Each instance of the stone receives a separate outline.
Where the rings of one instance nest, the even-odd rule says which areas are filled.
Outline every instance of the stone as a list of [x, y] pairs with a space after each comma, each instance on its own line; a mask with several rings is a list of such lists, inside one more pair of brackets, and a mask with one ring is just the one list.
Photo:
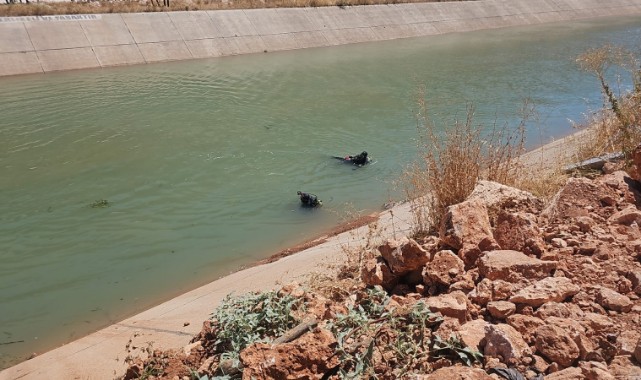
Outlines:
[[498, 324], [496, 325], [487, 325], [485, 338], [486, 342], [484, 349], [484, 355], [492, 357], [500, 357], [504, 363], [512, 360], [520, 361], [524, 356], [528, 356], [532, 354], [531, 350], [518, 331], [509, 325], [505, 324]]
[[638, 363], [641, 363], [641, 339], [639, 339], [636, 344], [633, 354], [633, 356]]
[[631, 380], [636, 380], [641, 379], [641, 367], [637, 364], [632, 362], [630, 356], [623, 355], [614, 357], [609, 366], [610, 372], [616, 379]]
[[637, 270], [632, 270], [626, 273], [626, 278], [630, 279], [632, 290], [636, 295], [641, 295], [641, 270], [635, 269]]
[[466, 295], [462, 292], [456, 291], [451, 293], [427, 298], [426, 305], [434, 312], [439, 312], [444, 316], [458, 319], [461, 324], [466, 322], [468, 315], [468, 307], [467, 303], [468, 301]]
[[569, 219], [584, 216], [590, 216], [589, 210], [594, 210], [609, 216], [605, 210], [603, 205], [608, 199], [613, 200], [618, 198], [616, 191], [603, 184], [591, 180], [583, 177], [577, 178], [569, 178], [562, 189], [555, 195], [541, 214], [551, 222], [563, 222]]
[[529, 253], [531, 246], [537, 246], [542, 243], [535, 215], [528, 213], [514, 213], [500, 212], [497, 218], [496, 225], [493, 232], [494, 237], [502, 250], [514, 250]]
[[532, 362], [530, 366], [530, 368], [531, 368], [535, 370], [539, 373], [545, 373], [547, 370], [549, 366], [548, 362], [545, 359], [538, 355], [532, 355]]
[[425, 283], [433, 283], [448, 286], [460, 279], [465, 272], [464, 264], [462, 260], [451, 251], [447, 250], [443, 250], [436, 253], [432, 259], [433, 260], [424, 266], [423, 273], [423, 279]]
[[480, 275], [491, 280], [504, 280], [510, 282], [517, 282], [524, 278], [533, 280], [548, 277], [557, 265], [557, 261], [545, 261], [527, 256], [521, 252], [509, 250], [494, 250], [496, 251], [487, 252], [480, 258], [478, 266]]
[[605, 162], [602, 168], [601, 169], [604, 174], [611, 174], [615, 172], [616, 171], [621, 169], [621, 163], [609, 162]]
[[485, 330], [489, 323], [482, 319], [477, 319], [472, 321], [471, 321], [464, 324], [459, 328], [458, 333], [462, 342], [463, 342], [466, 347], [470, 347], [481, 352], [485, 342]]
[[513, 314], [516, 310], [516, 304], [506, 301], [492, 301], [487, 304], [487, 309], [490, 314], [495, 318], [500, 319], [504, 319]]
[[626, 225], [628, 226], [634, 223], [641, 226], [641, 211], [637, 209], [635, 205], [632, 205], [612, 215], [608, 220], [610, 223]]
[[534, 307], [538, 307], [548, 302], [561, 302], [571, 296], [575, 295], [580, 291], [580, 287], [576, 285], [569, 279], [565, 277], [548, 277], [533, 284], [521, 290], [511, 297], [509, 301], [519, 304], [525, 304]]
[[622, 330], [617, 337], [616, 344], [618, 349], [617, 354], [620, 355], [633, 355], [635, 351], [637, 344], [640, 340], [641, 334], [634, 330]]
[[602, 333], [612, 331], [614, 328], [614, 321], [610, 318], [608, 316], [592, 312], [586, 312], [580, 321], [587, 329], [593, 331], [597, 333]]
[[578, 321], [572, 318], [561, 318], [552, 316], [545, 319], [545, 323], [548, 325], [554, 326], [559, 328], [568, 334], [572, 339], [576, 341], [579, 337], [586, 334], [586, 328]]
[[545, 376], [545, 380], [585, 380], [581, 369], [577, 367], [572, 367], [557, 371], [559, 372], [554, 372]]
[[615, 172], [598, 178], [600, 182], [605, 184], [618, 192], [622, 199], [623, 203], [636, 204], [641, 197], [639, 190], [640, 187], [637, 181], [633, 180], [629, 174], [620, 170]]
[[442, 340], [446, 340], [460, 329], [461, 325], [458, 319], [449, 317], [444, 317], [442, 322], [440, 323], [438, 327], [432, 334], [439, 336]]
[[240, 359], [244, 367], [242, 378], [256, 380], [279, 379], [289, 379], [293, 374], [297, 378], [317, 378], [319, 374], [325, 373], [339, 364], [339, 359], [334, 353], [334, 349], [337, 343], [332, 333], [319, 327], [310, 332], [305, 334], [292, 342], [274, 345], [265, 343], [257, 343], [248, 347], [240, 353]]
[[521, 334], [523, 338], [526, 342], [531, 343], [534, 341], [534, 333], [538, 327], [542, 326], [546, 323], [544, 321], [536, 317], [519, 314], [515, 314], [508, 317], [506, 321], [509, 325], [513, 327]]
[[565, 331], [559, 327], [550, 325], [545, 325], [536, 329], [535, 334], [535, 345], [537, 352], [551, 361], [557, 363], [563, 367], [570, 367], [579, 357], [580, 352], [578, 347], [570, 335]]
[[581, 368], [586, 379], [587, 380], [616, 380], [616, 378], [609, 372], [607, 367], [604, 363], [598, 362], [587, 362], [581, 364]]
[[574, 219], [575, 224], [579, 229], [581, 232], [586, 233], [590, 232], [595, 224], [595, 223], [594, 219], [588, 216], [579, 216]]
[[492, 298], [492, 281], [484, 277], [468, 295], [469, 299], [473, 302], [479, 305], [483, 306], [487, 304]]
[[630, 175], [630, 177], [637, 181], [641, 181], [641, 145], [638, 145], [633, 151], [631, 155], [632, 167], [629, 171]]
[[389, 239], [385, 244], [381, 245], [378, 249], [388, 265], [392, 273], [398, 276], [406, 274], [412, 271], [421, 269], [430, 259], [429, 253], [419, 244], [415, 240], [404, 237], [399, 241]]
[[556, 248], [566, 248], [568, 245], [566, 241], [564, 239], [560, 238], [552, 238], [551, 241], [552, 246]]
[[440, 225], [439, 236], [442, 243], [455, 249], [461, 249], [465, 245], [479, 246], [482, 251], [487, 247], [480, 247], [481, 244], [488, 247], [497, 246], [494, 240], [486, 207], [481, 201], [464, 201], [464, 202], [454, 205], [448, 207]]
[[474, 201], [479, 201], [485, 205], [489, 213], [494, 214], [498, 214], [501, 210], [518, 211], [537, 213], [542, 209], [543, 203], [540, 199], [528, 192], [491, 181], [479, 180], [467, 200]]
[[379, 285], [390, 291], [395, 286], [398, 281], [398, 276], [394, 275], [389, 267], [380, 255], [379, 257], [366, 260], [361, 270], [361, 276], [364, 283], [369, 286], [375, 286]]
[[632, 309], [633, 303], [628, 297], [621, 294], [613, 290], [603, 287], [598, 287], [595, 299], [597, 303], [606, 309], [615, 311], [620, 312], [628, 312]]
[[573, 304], [554, 302], [547, 302], [539, 307], [536, 312], [535, 315], [540, 318], [543, 319], [554, 316], [554, 317], [567, 318], [575, 317], [583, 314], [582, 310], [577, 306]]
[[489, 375], [482, 369], [462, 366], [449, 366], [437, 370], [428, 375], [417, 375], [412, 379], [421, 380], [494, 380], [494, 378]]
[[580, 334], [577, 338], [574, 339], [576, 344], [579, 349], [579, 359], [584, 361], [587, 360], [588, 356], [595, 354], [595, 351], [598, 347], [598, 345], [590, 339], [584, 334]]
[[475, 283], [473, 277], [470, 273], [465, 273], [460, 277], [455, 279], [458, 280], [451, 284], [449, 288], [450, 292], [458, 290], [467, 293], [471, 292], [475, 287]]
[[507, 300], [513, 293], [515, 289], [518, 289], [518, 286], [502, 280], [496, 280], [492, 282], [492, 301]]

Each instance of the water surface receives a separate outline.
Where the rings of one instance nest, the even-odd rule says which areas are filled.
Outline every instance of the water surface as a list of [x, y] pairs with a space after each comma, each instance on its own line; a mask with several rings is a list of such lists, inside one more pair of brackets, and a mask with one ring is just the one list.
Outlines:
[[[417, 89], [424, 84], [430, 111], [438, 126], [465, 116], [467, 106], [474, 103], [480, 123], [516, 123], [515, 113], [525, 97], [536, 103], [540, 119], [528, 124], [531, 145], [572, 132], [569, 122], [602, 105], [596, 80], [578, 71], [573, 58], [583, 50], [609, 41], [639, 47], [640, 18], [555, 24], [296, 51], [119, 68], [0, 78], [0, 199], [0, 368], [88, 333], [314, 235], [349, 215], [378, 210], [385, 201], [401, 197], [394, 183], [401, 169], [415, 156]], [[355, 154], [367, 149], [375, 164], [356, 170], [331, 159], [330, 155]], [[298, 208], [296, 190], [313, 191], [324, 201], [324, 208], [311, 212]], [[106, 199], [111, 207], [91, 208], [92, 202]]]

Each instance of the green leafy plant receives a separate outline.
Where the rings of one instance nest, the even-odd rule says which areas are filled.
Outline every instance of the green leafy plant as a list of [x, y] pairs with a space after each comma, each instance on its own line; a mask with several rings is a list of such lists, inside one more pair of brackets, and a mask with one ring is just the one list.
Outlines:
[[468, 366], [471, 366], [474, 361], [482, 362], [483, 355], [478, 351], [465, 346], [453, 333], [447, 340], [443, 340], [440, 336], [436, 335], [434, 340], [434, 344], [432, 350], [435, 357], [452, 359], [462, 362]]
[[237, 297], [227, 296], [212, 315], [213, 324], [216, 332], [216, 344], [222, 360], [233, 360], [237, 366], [240, 352], [248, 346], [256, 342], [269, 342], [297, 324], [299, 320], [293, 316], [292, 311], [303, 306], [301, 300], [289, 295], [280, 295], [275, 291], [259, 293], [251, 293]]
[[328, 326], [335, 336], [338, 343], [336, 351], [341, 363], [338, 374], [341, 379], [376, 378], [374, 353], [378, 351], [392, 353], [394, 357], [395, 376], [401, 377], [415, 369], [427, 370], [427, 360], [429, 359], [431, 327], [443, 321], [440, 315], [432, 312], [423, 301], [417, 302], [408, 309], [404, 307], [399, 309], [388, 309], [389, 297], [381, 287], [375, 287], [367, 290], [362, 298], [353, 306], [348, 308], [348, 312], [337, 316], [335, 320], [330, 322]]

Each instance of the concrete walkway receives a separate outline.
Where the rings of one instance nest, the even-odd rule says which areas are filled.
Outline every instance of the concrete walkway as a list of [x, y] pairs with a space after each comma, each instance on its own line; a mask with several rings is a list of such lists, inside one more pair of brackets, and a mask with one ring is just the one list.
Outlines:
[[623, 16], [641, 14], [641, 0], [478, 0], [463, 1], [344, 7], [293, 8], [122, 14], [0, 17], [0, 35], [12, 37], [0, 39], [0, 76], [116, 66], [277, 51], [434, 35], [438, 34], [612, 16]]

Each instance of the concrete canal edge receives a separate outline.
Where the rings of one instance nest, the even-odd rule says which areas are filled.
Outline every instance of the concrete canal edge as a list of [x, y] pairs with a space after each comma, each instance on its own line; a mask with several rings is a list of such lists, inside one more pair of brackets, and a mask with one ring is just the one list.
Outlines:
[[294, 8], [88, 15], [0, 17], [0, 69], [0, 76], [128, 65], [278, 51], [425, 36], [449, 33], [602, 17], [641, 14], [641, 0], [479, 0], [475, 1], [380, 5], [344, 7]]

